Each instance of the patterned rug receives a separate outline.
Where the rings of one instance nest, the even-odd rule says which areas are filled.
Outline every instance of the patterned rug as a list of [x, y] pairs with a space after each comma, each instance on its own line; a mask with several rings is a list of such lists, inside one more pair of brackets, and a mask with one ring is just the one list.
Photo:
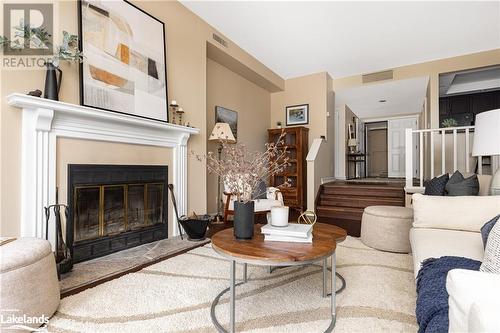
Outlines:
[[[218, 255], [209, 244], [135, 272], [63, 299], [57, 313], [50, 321], [48, 328], [49, 332], [216, 332], [210, 320], [210, 305], [215, 296], [229, 285], [229, 262]], [[347, 287], [337, 298], [337, 320], [335, 332], [415, 332], [417, 328], [415, 317], [415, 288], [411, 256], [406, 254], [395, 254], [377, 251], [363, 245], [359, 239], [349, 237], [337, 248], [337, 269], [346, 279]], [[270, 275], [268, 267], [248, 266], [249, 282], [237, 288], [236, 314], [237, 331], [254, 332], [323, 332], [329, 324], [330, 299], [321, 297], [322, 285], [321, 267], [317, 265], [276, 269]], [[218, 319], [226, 326], [229, 321], [228, 296], [221, 299], [216, 311]], [[242, 268], [238, 264], [237, 273], [241, 279]]]

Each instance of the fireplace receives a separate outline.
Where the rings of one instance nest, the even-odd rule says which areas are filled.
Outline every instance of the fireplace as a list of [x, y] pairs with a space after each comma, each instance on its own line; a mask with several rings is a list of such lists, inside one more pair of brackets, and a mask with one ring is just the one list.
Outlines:
[[167, 200], [168, 166], [117, 165], [71, 164], [68, 167], [68, 205], [70, 209], [69, 217], [66, 226], [66, 237], [74, 262], [80, 262], [168, 237], [168, 216], [167, 212], [168, 204]]

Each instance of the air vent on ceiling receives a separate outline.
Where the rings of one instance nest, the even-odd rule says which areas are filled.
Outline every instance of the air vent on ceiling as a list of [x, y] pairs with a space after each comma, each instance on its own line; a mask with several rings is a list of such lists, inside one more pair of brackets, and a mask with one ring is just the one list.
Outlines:
[[223, 39], [223, 38], [218, 35], [214, 33], [213, 34], [213, 39], [220, 44], [225, 47], [227, 47], [227, 41]]
[[385, 80], [393, 79], [393, 70], [386, 70], [388, 71], [383, 71], [374, 73], [366, 74], [362, 75], [362, 82], [364, 83], [368, 83]]

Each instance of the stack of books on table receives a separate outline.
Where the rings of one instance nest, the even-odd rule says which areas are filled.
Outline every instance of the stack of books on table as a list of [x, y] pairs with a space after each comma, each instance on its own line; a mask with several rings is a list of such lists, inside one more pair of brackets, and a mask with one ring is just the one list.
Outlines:
[[290, 223], [285, 227], [275, 227], [269, 224], [264, 225], [261, 229], [261, 233], [264, 234], [264, 241], [290, 242], [307, 243], [312, 243], [312, 237], [313, 239], [312, 230], [313, 225], [308, 224], [304, 224]]

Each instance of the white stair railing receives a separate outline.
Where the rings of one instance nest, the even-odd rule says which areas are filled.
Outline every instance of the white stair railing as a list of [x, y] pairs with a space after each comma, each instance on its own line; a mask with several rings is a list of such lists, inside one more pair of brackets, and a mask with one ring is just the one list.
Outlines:
[[[471, 150], [471, 137], [473, 133], [474, 126], [464, 126], [462, 127], [453, 127], [434, 129], [426, 129], [414, 130], [410, 128], [406, 129], [405, 136], [406, 141], [405, 152], [405, 170], [406, 186], [407, 192], [421, 191], [424, 187], [424, 179], [433, 179], [438, 174], [444, 174], [448, 170], [453, 172], [457, 170], [470, 172]], [[414, 173], [413, 152], [414, 146], [418, 142], [418, 147], [419, 165], [417, 178], [419, 182], [418, 186], [414, 186]], [[440, 155], [441, 165], [440, 169], [436, 170], [436, 147], [441, 149]], [[478, 174], [482, 174], [482, 157], [478, 156]], [[452, 134], [453, 139], [452, 146], [447, 145], [446, 134]], [[458, 138], [463, 133], [465, 137], [463, 147], [459, 146]], [[450, 165], [446, 165], [446, 160], [452, 153], [452, 169], [450, 169]], [[459, 163], [459, 154], [464, 154], [464, 163]], [[425, 166], [429, 165], [429, 173], [426, 178]], [[426, 145], [429, 147], [429, 152], [424, 154]], [[440, 136], [440, 144], [437, 142], [436, 136]], [[424, 155], [426, 158], [426, 163], [424, 163]]]

